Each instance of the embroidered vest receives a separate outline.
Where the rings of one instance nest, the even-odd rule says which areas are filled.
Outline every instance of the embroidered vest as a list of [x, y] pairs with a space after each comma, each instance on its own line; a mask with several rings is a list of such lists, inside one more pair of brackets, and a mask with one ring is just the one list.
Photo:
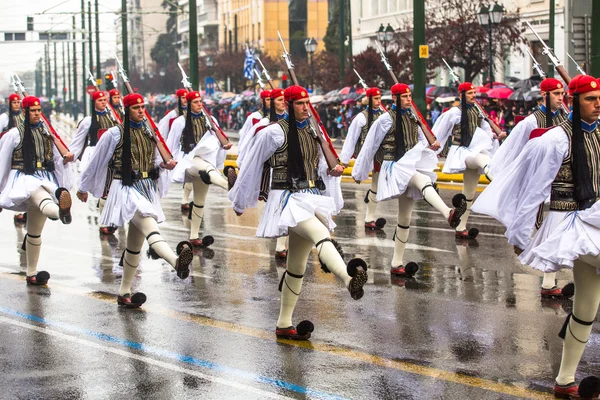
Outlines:
[[[467, 108], [468, 124], [468, 132], [469, 136], [467, 142], [467, 146], [470, 145], [473, 136], [476, 129], [481, 126], [482, 118], [475, 106]], [[460, 122], [454, 126], [452, 134], [453, 134], [452, 145], [461, 146], [461, 124]], [[461, 106], [458, 108], [462, 110]]]
[[[139, 128], [130, 128], [132, 163], [132, 171], [134, 175], [134, 180], [150, 178], [154, 179], [158, 179], [158, 171], [155, 166], [155, 144], [151, 137], [145, 131], [145, 127]], [[119, 126], [121, 136], [118, 144], [109, 163], [109, 168], [114, 179], [122, 179], [121, 173], [122, 167], [123, 139], [124, 131], [123, 124]]]
[[[533, 114], [536, 120], [538, 128], [549, 128], [546, 124], [546, 116], [544, 112], [538, 109]], [[553, 123], [553, 127], [559, 125], [566, 120], [567, 120], [567, 116], [561, 110], [557, 115], [557, 116], [552, 119]]]
[[[369, 110], [362, 110], [361, 114], [363, 114], [365, 118], [366, 122], [364, 126], [361, 129], [360, 135], [355, 145], [353, 156], [355, 158], [357, 158], [359, 154], [366, 139], [369, 127], [368, 126], [368, 114]], [[376, 121], [381, 114], [382, 113], [373, 113], [372, 116], [373, 120], [372, 123]]]
[[[40, 126], [36, 128], [31, 128], [32, 132], [35, 151], [35, 159], [34, 161], [36, 170], [46, 170], [51, 172], [54, 171], [53, 152], [53, 144], [50, 135], [43, 126], [41, 123]], [[20, 135], [20, 141], [16, 148], [14, 149], [12, 159], [12, 169], [20, 170], [24, 170], [23, 141], [25, 128], [23, 124], [16, 125]]]
[[[395, 132], [397, 113], [393, 110], [389, 110], [389, 114], [392, 120], [392, 126], [386, 134], [375, 156], [375, 162], [380, 164], [384, 161], [396, 161], [396, 153]], [[418, 127], [416, 122], [410, 117], [408, 113], [400, 116], [404, 136], [405, 148], [407, 152], [414, 147], [418, 142]]]
[[192, 121], [193, 129], [194, 142], [186, 144], [184, 140], [184, 133], [182, 133], [180, 140], [181, 147], [184, 153], [186, 154], [193, 150], [196, 145], [201, 139], [208, 130], [206, 122], [204, 115], [197, 117], [192, 116], [191, 121]]
[[[17, 127], [24, 122], [24, 115], [21, 111], [17, 114], [13, 114], [9, 112], [7, 113], [6, 113], [9, 119], [9, 121], [12, 120], [12, 127]], [[2, 133], [8, 132], [7, 131], [12, 128], [10, 128], [7, 126], [3, 132]], [[9, 125], [10, 127], [10, 122]]]
[[[571, 146], [573, 133], [572, 126], [572, 122], [567, 119], [560, 125], [567, 134], [570, 143], [568, 155], [563, 161], [560, 167], [556, 177], [551, 185], [550, 206], [550, 210], [561, 211], [575, 211], [580, 209], [579, 204], [574, 198], [574, 194], [575, 184], [572, 169], [572, 150]], [[592, 133], [584, 132], [584, 144], [588, 162], [588, 166], [592, 176], [592, 184], [597, 198], [600, 198], [600, 131], [597, 127]]]

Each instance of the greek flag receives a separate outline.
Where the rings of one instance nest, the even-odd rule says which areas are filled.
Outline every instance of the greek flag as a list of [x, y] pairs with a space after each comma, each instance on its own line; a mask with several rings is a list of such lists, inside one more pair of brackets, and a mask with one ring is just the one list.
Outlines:
[[254, 66], [255, 63], [252, 50], [248, 48], [247, 47], [245, 52], [244, 69], [244, 77], [249, 80], [253, 80], [253, 75], [252, 73]]

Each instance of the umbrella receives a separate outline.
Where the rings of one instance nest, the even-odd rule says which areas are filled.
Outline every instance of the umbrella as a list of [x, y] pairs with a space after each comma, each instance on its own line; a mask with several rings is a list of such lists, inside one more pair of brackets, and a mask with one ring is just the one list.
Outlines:
[[508, 98], [508, 100], [517, 101], [525, 101], [525, 98], [526, 90], [515, 90]]
[[230, 104], [232, 102], [232, 98], [224, 98], [219, 101], [219, 104]]
[[541, 98], [541, 91], [539, 88], [535, 88], [531, 90], [524, 94], [524, 100], [527, 101], [534, 101]]
[[502, 99], [508, 99], [508, 98], [513, 92], [513, 90], [507, 87], [502, 87], [504, 88], [496, 88], [490, 89], [487, 93], [487, 94], [489, 98]]
[[435, 101], [441, 104], [447, 103], [451, 103], [455, 101], [457, 97], [457, 94], [453, 93], [444, 93], [435, 99]]
[[236, 94], [231, 92], [226, 92], [221, 95], [221, 99], [225, 99], [232, 98], [236, 96]]
[[526, 91], [534, 87], [538, 86], [540, 81], [539, 80], [535, 80], [530, 78], [531, 79], [526, 79], [520, 80], [513, 85], [513, 87], [516, 91], [518, 89]]
[[252, 91], [246, 90], [241, 93], [242, 96], [246, 97], [253, 96], [255, 93]]
[[[337, 93], [341, 95], [346, 95], [350, 93], [352, 88], [349, 86], [343, 88]], [[362, 88], [357, 88], [356, 87], [355, 92], [360, 94], [364, 92], [365, 91], [364, 88], [360, 87]]]
[[458, 92], [454, 88], [446, 86], [440, 86], [435, 88], [429, 92], [429, 96], [436, 98], [446, 93], [454, 93]]
[[356, 100], [352, 99], [348, 99], [343, 101], [340, 103], [343, 105], [353, 104], [356, 103]]
[[324, 100], [324, 96], [320, 95], [315, 95], [310, 97], [310, 101], [314, 104], [317, 104], [323, 101]]
[[[497, 81], [493, 82], [493, 88], [506, 88], [509, 86], [502, 82], [495, 82]], [[489, 89], [490, 87], [490, 86], [489, 82], [484, 85], [484, 86]]]
[[207, 98], [205, 98], [201, 101], [206, 105], [214, 105], [215, 103], [215, 101], [211, 99]]

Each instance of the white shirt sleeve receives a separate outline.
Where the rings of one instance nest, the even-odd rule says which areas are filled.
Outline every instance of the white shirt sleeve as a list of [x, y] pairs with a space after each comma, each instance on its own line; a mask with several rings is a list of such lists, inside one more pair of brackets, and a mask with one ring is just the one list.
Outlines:
[[373, 168], [373, 163], [374, 157], [382, 142], [385, 136], [390, 129], [392, 124], [392, 120], [388, 112], [377, 119], [372, 125], [368, 132], [364, 143], [354, 165], [352, 173], [353, 178], [358, 181], [366, 180]]
[[529, 137], [532, 131], [537, 128], [537, 121], [534, 115], [530, 115], [516, 125], [495, 153], [489, 165], [492, 176], [496, 177], [516, 159], [523, 149], [529, 140]]
[[7, 113], [4, 113], [0, 114], [0, 133], [2, 132], [8, 127], [9, 123], [9, 116]]
[[178, 117], [177, 113], [179, 113], [177, 109], [169, 111], [158, 123], [157, 126], [161, 135], [165, 140], [167, 139], [170, 132], [170, 129], [169, 122], [173, 119]]
[[20, 135], [17, 128], [11, 128], [0, 140], [0, 192], [3, 191], [7, 183], [12, 166], [13, 150], [19, 145], [20, 139]]
[[91, 116], [86, 116], [80, 123], [75, 134], [74, 135], [70, 144], [69, 145], [69, 149], [74, 155], [76, 160], [82, 156], [85, 145], [91, 124]]
[[100, 198], [103, 194], [108, 170], [108, 166], [121, 137], [120, 128], [117, 126], [111, 128], [104, 133], [99, 140], [91, 157], [88, 165], [81, 175], [81, 181], [79, 191], [84, 192], [89, 192], [95, 197]]
[[340, 157], [340, 161], [344, 164], [347, 165], [352, 157], [355, 149], [356, 144], [359, 139], [362, 128], [367, 124], [367, 120], [362, 112], [354, 118], [350, 125], [348, 129], [348, 133], [344, 142]]
[[440, 149], [438, 153], [442, 151], [445, 146], [447, 140], [451, 137], [453, 128], [456, 124], [460, 122], [461, 116], [461, 110], [457, 107], [452, 107], [451, 109], [440, 115], [432, 128], [434, 134], [440, 144]]

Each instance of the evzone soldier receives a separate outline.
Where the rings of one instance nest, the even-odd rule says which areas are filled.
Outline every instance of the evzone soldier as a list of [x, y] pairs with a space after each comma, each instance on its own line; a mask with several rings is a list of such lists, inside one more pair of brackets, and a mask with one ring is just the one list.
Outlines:
[[64, 165], [74, 159], [73, 154], [67, 151], [63, 157], [54, 144], [52, 134], [42, 117], [40, 100], [32, 96], [28, 96], [23, 99], [24, 121], [8, 131], [0, 141], [0, 208], [21, 212], [27, 212], [26, 235], [22, 247], [26, 254], [27, 264], [26, 279], [27, 285], [46, 285], [51, 275], [46, 271], [37, 271], [37, 267], [42, 243], [41, 235], [46, 219], [59, 220], [64, 224], [70, 224], [72, 219], [70, 211], [71, 205], [71, 197], [68, 190], [72, 185], [72, 176], [70, 168]]
[[231, 147], [231, 142], [223, 148], [215, 132], [211, 129], [206, 117], [211, 118], [212, 124], [216, 126], [218, 122], [211, 116], [206, 116], [203, 110], [201, 93], [193, 91], [186, 94], [188, 110], [185, 116], [178, 117], [172, 125], [167, 141], [167, 146], [172, 150], [174, 158], [178, 163], [172, 175], [173, 182], [182, 183], [191, 183], [193, 187], [193, 200], [189, 212], [189, 217], [191, 221], [190, 236], [190, 243], [195, 247], [208, 247], [215, 241], [212, 236], [199, 237], [199, 232], [203, 217], [205, 203], [209, 185], [214, 184], [226, 190], [230, 189], [233, 185], [237, 176], [234, 167], [224, 167], [225, 176], [218, 171], [223, 167], [227, 149]]
[[109, 92], [110, 104], [112, 108], [116, 112], [118, 116], [120, 121], [122, 121], [124, 117], [124, 113], [122, 104], [121, 103], [122, 96], [119, 90], [115, 88], [116, 89], [111, 89]]
[[[575, 374], [590, 334], [600, 301], [600, 276], [597, 272], [600, 267], [600, 226], [599, 222], [600, 199], [600, 131], [597, 124], [600, 113], [600, 82], [593, 77], [579, 75], [569, 83], [569, 95], [572, 100], [573, 110], [565, 121], [545, 132], [542, 136], [529, 141], [515, 161], [493, 181], [476, 202], [474, 210], [494, 217], [507, 227], [506, 236], [519, 253], [523, 249], [520, 259], [525, 263], [545, 272], [555, 272], [563, 268], [573, 269], [575, 288], [572, 313], [568, 317], [560, 333], [564, 341], [560, 368], [554, 387], [554, 396], [561, 398], [577, 398], [578, 386], [575, 380]], [[541, 227], [532, 239], [538, 207], [550, 196], [550, 210]]]
[[[348, 133], [343, 146], [340, 157], [341, 162], [347, 167], [351, 158], [357, 158], [367, 137], [367, 134], [372, 125], [383, 113], [381, 106], [381, 90], [375, 86], [366, 90], [366, 96], [368, 96], [369, 102], [367, 109], [356, 115], [349, 126]], [[387, 221], [383, 218], [375, 219], [375, 214], [377, 203], [378, 183], [381, 164], [375, 161], [372, 176], [371, 186], [364, 198], [366, 205], [365, 228], [373, 230], [382, 230]]]
[[159, 232], [158, 224], [165, 219], [160, 203], [161, 195], [166, 193], [169, 185], [168, 175], [165, 170], [172, 170], [177, 163], [173, 159], [165, 163], [158, 157], [155, 139], [144, 123], [145, 113], [144, 99], [141, 95], [134, 93], [123, 97], [126, 119], [120, 124], [111, 128], [102, 135], [88, 164], [81, 177], [81, 184], [76, 196], [83, 202], [87, 201], [89, 192], [96, 197], [100, 197], [104, 193], [107, 176], [112, 176], [112, 181], [100, 222], [105, 225], [121, 227], [128, 223], [127, 244], [122, 259], [123, 273], [117, 301], [118, 305], [130, 308], [140, 307], [146, 300], [146, 296], [141, 292], [132, 294], [132, 285], [140, 259], [140, 251], [146, 239], [152, 252], [169, 263], [175, 270], [179, 278], [185, 279], [190, 275], [189, 266], [193, 258], [192, 245], [186, 241], [179, 242], [175, 254]]
[[[499, 175], [502, 171], [506, 170], [513, 161], [518, 157], [529, 140], [532, 132], [536, 129], [544, 129], [556, 126], [565, 121], [568, 115], [562, 111], [563, 100], [565, 89], [562, 83], [556, 79], [552, 78], [547, 78], [541, 82], [540, 87], [544, 103], [540, 108], [517, 124], [510, 134], [496, 152], [492, 158], [488, 174], [488, 178], [493, 178]], [[545, 298], [569, 295], [556, 285], [556, 272], [545, 272], [541, 288], [541, 296]], [[543, 219], [543, 202], [538, 213], [538, 218], [535, 223], [536, 229], [540, 229]]]
[[[6, 113], [0, 114], [0, 138], [12, 128], [16, 127], [24, 121], [24, 114], [21, 105], [20, 95], [16, 94], [12, 94], [8, 96], [9, 109]], [[16, 213], [14, 216], [14, 220], [15, 224], [21, 224], [26, 222], [27, 213]]]
[[[270, 91], [270, 112], [266, 117], [257, 122], [254, 126], [249, 129], [248, 136], [248, 140], [245, 146], [246, 150], [252, 147], [256, 133], [271, 123], [275, 123], [283, 118], [287, 118], [286, 105], [284, 95], [284, 90], [280, 88], [275, 88]], [[287, 247], [287, 236], [281, 236], [276, 239], [275, 258], [278, 260], [286, 260], [288, 252]], [[241, 169], [244, 157], [243, 153], [238, 155], [237, 164]], [[266, 198], [262, 193], [259, 199], [266, 202]], [[270, 168], [267, 163], [264, 168]]]
[[[367, 280], [367, 265], [362, 259], [352, 259], [347, 266], [330, 236], [335, 224], [331, 217], [338, 213], [343, 205], [339, 178], [343, 172], [343, 165], [337, 165], [330, 169], [326, 162], [318, 140], [314, 136], [308, 120], [309, 96], [305, 88], [291, 85], [285, 92], [289, 116], [260, 130], [256, 135], [252, 147], [248, 149], [246, 160], [236, 184], [229, 194], [235, 212], [240, 215], [248, 208], [256, 206], [260, 193], [268, 197], [256, 236], [269, 238], [289, 235], [289, 254], [287, 260], [287, 268], [282, 277], [279, 287], [281, 293], [281, 306], [275, 332], [277, 337], [295, 340], [308, 340], [315, 326], [309, 321], [300, 322], [296, 328], [292, 322], [293, 313], [300, 294], [308, 257], [313, 247], [317, 248], [319, 259], [324, 270], [330, 272], [343, 281], [353, 299], [358, 300], [364, 295], [363, 287]], [[270, 165], [268, 169], [263, 168], [265, 161]]]
[[[158, 122], [157, 126], [164, 139], [167, 140], [171, 128], [174, 121], [181, 116], [185, 116], [187, 112], [187, 103], [186, 96], [188, 92], [186, 89], [178, 89], [175, 94], [176, 94], [178, 101], [177, 109], [171, 110]], [[188, 212], [190, 209], [190, 205], [189, 198], [192, 191], [192, 186], [191, 182], [188, 182], [183, 185], [183, 193], [180, 207], [182, 212]]]
[[252, 141], [249, 132], [254, 126], [264, 118], [269, 119], [271, 102], [270, 94], [271, 90], [264, 90], [260, 92], [261, 104], [261, 108], [248, 116], [241, 129], [239, 132], [238, 151], [237, 163], [239, 169], [243, 161], [244, 151], [247, 147], [247, 144]]
[[460, 106], [453, 107], [438, 118], [432, 129], [434, 134], [443, 147], [447, 140], [453, 140], [442, 171], [444, 173], [463, 173], [463, 190], [467, 203], [467, 209], [461, 218], [461, 222], [455, 229], [455, 238], [470, 239], [475, 239], [480, 231], [476, 228], [467, 230], [466, 226], [481, 173], [488, 173], [491, 155], [496, 144], [507, 135], [503, 132], [500, 137], [493, 133], [488, 122], [484, 120], [475, 104], [476, 100], [475, 86], [469, 82], [463, 82], [458, 88], [461, 98]]
[[[97, 91], [91, 94], [92, 100], [92, 115], [84, 118], [80, 123], [70, 145], [71, 150], [77, 159], [81, 161], [78, 171], [83, 172], [86, 168], [95, 150], [95, 147], [100, 137], [109, 129], [118, 125], [122, 121], [113, 111], [108, 105], [109, 100], [105, 92], [101, 91]], [[108, 174], [104, 193], [98, 200], [98, 209], [100, 215], [105, 205], [109, 189], [112, 182], [112, 177]], [[100, 224], [99, 231], [101, 235], [113, 235], [117, 228], [113, 226], [108, 226]]]
[[376, 201], [398, 199], [398, 221], [394, 236], [395, 249], [390, 271], [392, 275], [412, 277], [418, 270], [418, 264], [412, 261], [404, 266], [403, 257], [409, 234], [409, 229], [414, 202], [422, 198], [443, 215], [453, 229], [458, 226], [467, 207], [465, 195], [461, 194], [455, 195], [452, 200], [454, 208], [448, 207], [440, 197], [433, 184], [437, 177], [434, 171], [437, 166], [437, 157], [433, 149], [438, 150], [440, 145], [437, 141], [430, 145], [411, 111], [412, 95], [408, 85], [399, 83], [392, 86], [391, 90], [394, 101], [392, 108], [373, 123], [354, 165], [352, 175], [356, 181], [366, 180], [375, 163], [379, 163], [381, 168], [378, 178]]

